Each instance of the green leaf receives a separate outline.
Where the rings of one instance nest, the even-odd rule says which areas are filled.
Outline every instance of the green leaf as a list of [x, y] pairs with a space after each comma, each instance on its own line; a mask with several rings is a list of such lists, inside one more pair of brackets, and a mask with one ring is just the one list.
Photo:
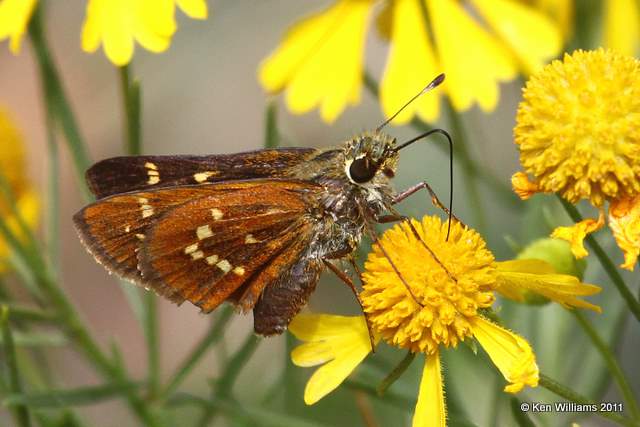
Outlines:
[[134, 390], [140, 387], [142, 383], [128, 382], [129, 383], [111, 384], [106, 384], [98, 386], [84, 387], [74, 389], [60, 390], [49, 390], [41, 392], [23, 393], [14, 393], [10, 394], [2, 400], [2, 405], [11, 407], [22, 405], [26, 405], [32, 408], [44, 408], [87, 405], [93, 404], [115, 398], [119, 398], [126, 393]]
[[[0, 327], [2, 334], [3, 344], [3, 348], [9, 375], [9, 384], [8, 388], [11, 393], [22, 393], [22, 379], [18, 367], [13, 335], [9, 323], [9, 308], [4, 304], [0, 309]], [[31, 426], [29, 410], [24, 404], [17, 404], [13, 410], [13, 415], [17, 423], [21, 427], [27, 427]]]
[[[29, 333], [15, 332], [13, 335], [13, 342], [16, 347], [28, 347], [51, 346], [62, 346], [67, 344], [68, 342], [67, 338], [62, 334], [56, 332], [38, 333]], [[6, 338], [5, 339], [4, 335], [0, 343], [4, 343]]]

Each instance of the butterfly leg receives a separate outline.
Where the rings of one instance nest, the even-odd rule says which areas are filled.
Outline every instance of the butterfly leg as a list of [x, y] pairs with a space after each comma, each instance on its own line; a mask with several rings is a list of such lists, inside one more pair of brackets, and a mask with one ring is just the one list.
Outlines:
[[[374, 335], [369, 320], [368, 315], [365, 311], [362, 303], [359, 297], [359, 294], [351, 278], [342, 271], [332, 263], [329, 260], [323, 259], [324, 264], [341, 280], [350, 288], [354, 295], [358, 303], [365, 318], [370, 340], [372, 352], [376, 353], [375, 352], [375, 344]], [[352, 264], [360, 277], [359, 270], [356, 265], [351, 258]]]
[[464, 225], [456, 216], [452, 214], [448, 208], [442, 204], [435, 192], [427, 182], [423, 181], [399, 193], [393, 198], [392, 204], [397, 204], [401, 202], [417, 192], [424, 189], [430, 194], [432, 204], [442, 210], [451, 218]]

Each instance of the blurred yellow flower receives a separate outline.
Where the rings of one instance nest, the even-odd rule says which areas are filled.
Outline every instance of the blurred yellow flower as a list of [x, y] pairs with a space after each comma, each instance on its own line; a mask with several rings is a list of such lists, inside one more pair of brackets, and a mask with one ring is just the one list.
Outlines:
[[[38, 200], [27, 179], [24, 156], [24, 145], [22, 137], [12, 122], [6, 111], [0, 108], [0, 152], [0, 172], [8, 184], [16, 200], [17, 206], [13, 207], [29, 227], [35, 228], [38, 217]], [[22, 234], [17, 219], [13, 213], [14, 210], [0, 194], [0, 217], [12, 232], [19, 236]], [[10, 249], [2, 236], [0, 236], [0, 274], [8, 269], [7, 257], [10, 253]]]
[[[471, 0], [464, 2], [453, 0], [426, 1], [422, 0], [393, 0], [383, 11], [379, 19], [381, 31], [390, 41], [390, 53], [380, 87], [380, 98], [383, 111], [388, 118], [439, 72], [447, 74], [446, 90], [456, 110], [466, 110], [476, 101], [484, 111], [492, 111], [499, 99], [499, 82], [514, 79], [518, 71], [531, 72], [559, 53], [562, 45], [562, 35], [552, 20], [536, 9], [516, 0]], [[347, 106], [359, 102], [362, 83], [364, 46], [370, 16], [375, 2], [371, 0], [339, 0], [327, 9], [298, 22], [286, 34], [281, 44], [259, 67], [259, 81], [268, 92], [286, 91], [286, 103], [293, 113], [304, 113], [319, 106], [321, 117], [328, 122], [335, 120]], [[434, 121], [439, 115], [439, 91], [414, 103], [395, 119], [395, 123], [406, 123], [417, 113], [423, 120]], [[487, 25], [482, 25], [474, 16], [480, 17]], [[430, 40], [430, 30], [434, 40]]]
[[[527, 260], [496, 262], [478, 233], [456, 222], [452, 224], [450, 236], [446, 241], [447, 225], [437, 217], [426, 216], [421, 222], [411, 221], [420, 238], [416, 237], [407, 223], [400, 224], [385, 232], [367, 259], [363, 276], [364, 285], [360, 297], [363, 307], [374, 333], [375, 342], [382, 339], [392, 346], [426, 354], [426, 360], [413, 422], [414, 426], [445, 426], [446, 416], [439, 353], [440, 346], [453, 347], [465, 339], [472, 338], [479, 342], [508, 382], [504, 391], [515, 393], [527, 385], [534, 387], [538, 385], [538, 369], [532, 349], [523, 338], [483, 317], [480, 311], [490, 307], [495, 300], [494, 291], [517, 294], [522, 289], [538, 292], [568, 307], [599, 308], [574, 297], [599, 292], [597, 287], [580, 283], [575, 277], [556, 273], [545, 261]], [[293, 362], [301, 366], [313, 366], [326, 363], [314, 373], [305, 390], [305, 403], [312, 404], [336, 388], [372, 350], [364, 316], [350, 317], [303, 314], [293, 319], [290, 331], [304, 343], [292, 352]], [[402, 281], [379, 246], [383, 247], [402, 276]]]
[[129, 63], [133, 55], [134, 45], [136, 41], [146, 49], [155, 53], [164, 51], [169, 47], [171, 39], [177, 28], [175, 17], [175, 9], [176, 5], [188, 16], [195, 19], [206, 19], [208, 13], [206, 0], [88, 0], [86, 15], [82, 30], [82, 49], [88, 52], [95, 52], [102, 43], [106, 55], [112, 63], [118, 66], [123, 66]]
[[560, 227], [551, 236], [570, 241], [575, 257], [583, 257], [587, 255], [583, 245], [584, 236], [604, 226], [604, 203], [609, 202], [609, 223], [618, 244], [625, 254], [624, 268], [632, 270], [640, 252], [640, 176], [640, 61], [608, 50], [599, 49], [595, 51], [577, 51], [547, 66], [528, 81], [524, 93], [524, 99], [519, 106], [514, 134], [520, 153], [520, 161], [525, 171], [516, 173], [511, 181], [515, 191], [523, 200], [538, 192], [557, 193], [573, 204], [584, 198], [602, 211], [599, 220], [588, 219], [572, 227]]
[[27, 29], [28, 24], [38, 0], [0, 0], [0, 41], [10, 38], [10, 50], [15, 54], [19, 53], [22, 38]]

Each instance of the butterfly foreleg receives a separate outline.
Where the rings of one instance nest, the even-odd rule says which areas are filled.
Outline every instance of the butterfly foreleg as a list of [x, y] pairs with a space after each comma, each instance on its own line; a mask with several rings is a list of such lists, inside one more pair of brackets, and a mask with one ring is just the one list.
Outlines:
[[453, 215], [449, 208], [443, 205], [435, 192], [427, 182], [422, 181], [399, 193], [395, 195], [392, 201], [392, 205], [398, 204], [419, 191], [424, 189], [428, 192], [431, 198], [431, 203], [438, 208], [442, 210], [451, 218], [464, 225], [455, 215]]

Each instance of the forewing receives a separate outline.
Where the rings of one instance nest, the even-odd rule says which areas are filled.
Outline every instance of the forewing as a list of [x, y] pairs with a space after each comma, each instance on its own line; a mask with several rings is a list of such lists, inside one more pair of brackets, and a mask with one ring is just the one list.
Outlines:
[[309, 213], [320, 187], [297, 182], [268, 180], [262, 184], [217, 191], [174, 208], [163, 215], [151, 226], [137, 254], [138, 264], [144, 285], [153, 289], [177, 303], [187, 300], [209, 312], [229, 298], [246, 310], [252, 308], [263, 288], [276, 279], [284, 267], [292, 263], [282, 261], [293, 254], [299, 254], [301, 247], [307, 247], [312, 231], [313, 224]]
[[226, 155], [192, 156], [183, 155], [173, 156], [142, 156], [109, 158], [95, 164], [85, 173], [89, 188], [99, 199], [115, 194], [163, 187], [217, 182], [235, 180], [243, 180], [265, 178], [283, 178], [287, 176], [287, 169], [311, 158], [318, 150], [310, 148], [282, 148], [284, 149], [262, 150]]

